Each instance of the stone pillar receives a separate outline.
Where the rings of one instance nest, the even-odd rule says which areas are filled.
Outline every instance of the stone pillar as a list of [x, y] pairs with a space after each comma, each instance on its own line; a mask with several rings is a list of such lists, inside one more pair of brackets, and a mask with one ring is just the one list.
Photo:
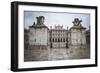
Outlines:
[[70, 30], [71, 32], [70, 31], [71, 35], [71, 45], [75, 47], [72, 48], [77, 47], [81, 47], [86, 44], [85, 42], [86, 38], [85, 35], [86, 37], [85, 33], [85, 29], [87, 29], [81, 25], [82, 20], [80, 20], [77, 18], [75, 18], [73, 22], [73, 25]]

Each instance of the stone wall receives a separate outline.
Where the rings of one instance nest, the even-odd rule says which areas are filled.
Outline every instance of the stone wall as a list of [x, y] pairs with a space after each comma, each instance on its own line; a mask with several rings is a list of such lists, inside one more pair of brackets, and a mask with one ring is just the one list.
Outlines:
[[46, 28], [30, 28], [29, 37], [29, 44], [32, 45], [47, 45], [48, 41], [48, 29]]

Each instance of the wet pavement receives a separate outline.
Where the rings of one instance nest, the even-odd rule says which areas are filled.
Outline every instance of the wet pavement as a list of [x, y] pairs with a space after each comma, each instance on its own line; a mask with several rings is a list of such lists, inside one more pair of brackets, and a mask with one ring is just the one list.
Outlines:
[[89, 59], [90, 57], [90, 49], [88, 48], [48, 48], [42, 49], [39, 48], [35, 49], [28, 49], [24, 51], [24, 61], [47, 61], [58, 60], [62, 60], [77, 59]]

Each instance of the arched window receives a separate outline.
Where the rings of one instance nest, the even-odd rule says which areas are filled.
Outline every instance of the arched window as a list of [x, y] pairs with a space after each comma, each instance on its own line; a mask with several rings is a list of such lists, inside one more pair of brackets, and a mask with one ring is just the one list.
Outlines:
[[61, 37], [61, 41], [62, 43], [62, 39]]
[[60, 39], [58, 37], [58, 42], [60, 42]]
[[54, 42], [54, 37], [52, 41]]
[[65, 42], [65, 38], [63, 38], [63, 42]]

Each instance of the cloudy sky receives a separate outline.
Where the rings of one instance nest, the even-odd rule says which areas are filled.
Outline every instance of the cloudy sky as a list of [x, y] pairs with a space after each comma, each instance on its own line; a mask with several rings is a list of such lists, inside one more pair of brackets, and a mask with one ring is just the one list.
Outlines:
[[50, 28], [51, 25], [54, 29], [54, 26], [60, 24], [58, 25], [63, 25], [63, 29], [64, 27], [66, 30], [67, 27], [71, 28], [69, 27], [73, 26], [72, 21], [75, 19], [73, 18], [78, 18], [83, 21], [82, 22], [81, 24], [88, 29], [90, 24], [90, 14], [86, 14], [82, 13], [81, 14], [77, 13], [65, 13], [51, 12], [43, 12], [29, 11], [24, 11], [24, 27], [28, 29], [29, 27], [29, 26], [33, 25], [33, 22], [38, 23], [36, 21], [36, 17], [39, 16], [44, 16], [45, 17], [45, 21], [44, 24]]

